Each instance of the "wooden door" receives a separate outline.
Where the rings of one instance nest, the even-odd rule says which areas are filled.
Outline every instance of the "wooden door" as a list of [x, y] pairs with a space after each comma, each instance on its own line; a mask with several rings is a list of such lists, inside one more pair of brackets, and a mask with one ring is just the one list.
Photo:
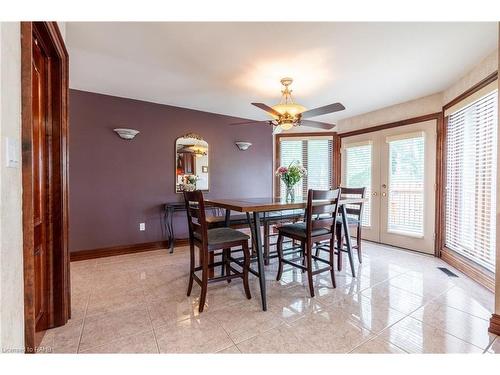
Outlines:
[[49, 189], [48, 172], [48, 141], [50, 134], [47, 124], [48, 106], [48, 59], [39, 42], [35, 37], [33, 45], [32, 78], [32, 121], [33, 157], [32, 161], [33, 175], [33, 213], [34, 243], [33, 250], [35, 275], [34, 280], [35, 294], [34, 298], [35, 312], [35, 331], [45, 330], [47, 326], [47, 308], [49, 304], [48, 285], [48, 253], [50, 255], [48, 229], [49, 216], [48, 193]]

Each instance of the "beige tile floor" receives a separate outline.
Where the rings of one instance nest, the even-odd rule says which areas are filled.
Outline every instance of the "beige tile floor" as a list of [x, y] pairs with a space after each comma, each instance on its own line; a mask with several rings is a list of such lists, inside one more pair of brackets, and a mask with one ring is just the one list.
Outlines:
[[281, 282], [274, 281], [277, 267], [275, 262], [266, 268], [269, 310], [261, 311], [258, 280], [251, 276], [252, 300], [246, 300], [241, 282], [210, 284], [205, 311], [199, 315], [197, 308], [199, 289], [196, 283], [191, 297], [186, 297], [188, 266], [187, 248], [178, 248], [173, 256], [164, 250], [71, 263], [73, 317], [66, 326], [47, 331], [41, 346], [52, 348], [53, 352], [78, 353], [500, 353], [500, 339], [486, 332], [493, 305], [493, 294], [454, 270], [460, 277], [451, 279], [435, 267], [446, 264], [436, 258], [377, 244], [365, 242], [362, 264], [357, 263], [357, 277], [353, 278], [347, 269], [337, 273], [337, 288], [333, 289], [327, 273], [315, 277], [316, 298], [310, 298], [304, 274], [286, 267]]

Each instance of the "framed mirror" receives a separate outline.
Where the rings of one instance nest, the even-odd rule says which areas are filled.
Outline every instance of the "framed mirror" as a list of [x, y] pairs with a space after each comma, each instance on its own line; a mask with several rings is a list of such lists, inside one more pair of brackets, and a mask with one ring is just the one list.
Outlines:
[[181, 193], [185, 190], [190, 191], [196, 190], [209, 191], [209, 145], [202, 137], [194, 133], [189, 133], [176, 139], [175, 148], [175, 185], [176, 193]]

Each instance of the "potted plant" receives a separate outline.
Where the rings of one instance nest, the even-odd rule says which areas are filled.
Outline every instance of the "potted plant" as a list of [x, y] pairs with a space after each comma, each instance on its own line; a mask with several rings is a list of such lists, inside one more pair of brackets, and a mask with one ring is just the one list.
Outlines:
[[197, 175], [185, 175], [183, 178], [183, 190], [188, 191], [195, 191], [196, 189], [196, 183], [199, 178]]
[[294, 161], [287, 167], [281, 166], [277, 169], [275, 174], [283, 181], [286, 187], [286, 202], [294, 202], [295, 198], [294, 186], [305, 176], [307, 175], [307, 171], [298, 161]]

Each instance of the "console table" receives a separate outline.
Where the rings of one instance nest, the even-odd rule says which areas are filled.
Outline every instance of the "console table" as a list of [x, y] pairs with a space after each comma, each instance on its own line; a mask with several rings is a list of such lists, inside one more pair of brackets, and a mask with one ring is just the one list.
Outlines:
[[177, 211], [185, 211], [185, 202], [169, 202], [164, 205], [164, 223], [166, 231], [167, 236], [168, 246], [170, 249], [170, 253], [173, 253], [174, 249], [175, 237], [174, 233], [173, 220], [174, 213]]

